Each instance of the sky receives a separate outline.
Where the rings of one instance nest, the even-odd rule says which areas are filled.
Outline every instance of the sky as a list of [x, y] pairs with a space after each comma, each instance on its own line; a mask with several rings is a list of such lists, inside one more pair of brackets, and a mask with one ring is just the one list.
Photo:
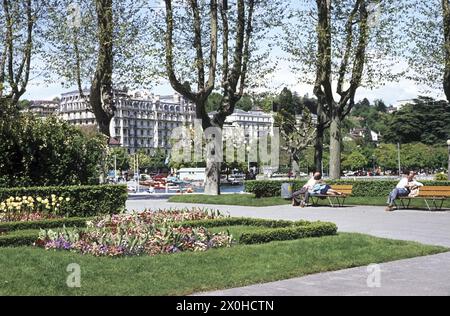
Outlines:
[[[419, 95], [427, 95], [439, 99], [445, 99], [444, 95], [441, 91], [436, 91], [431, 93], [427, 91], [427, 87], [417, 85], [415, 82], [404, 79], [397, 82], [389, 83], [381, 87], [374, 89], [369, 89], [361, 88], [358, 90], [356, 100], [361, 100], [365, 98], [373, 101], [380, 98], [390, 105], [396, 105], [399, 101], [408, 100], [415, 98]], [[44, 83], [41, 79], [37, 78], [31, 81], [23, 98], [30, 100], [51, 100], [56, 97], [60, 97], [61, 94], [70, 91], [76, 90], [78, 88], [67, 89], [58, 84], [53, 84], [49, 85]], [[309, 85], [298, 82], [294, 73], [290, 70], [288, 65], [283, 64], [278, 71], [273, 74], [273, 85], [279, 87], [287, 87], [301, 95], [309, 94], [310, 96], [313, 95], [313, 87]], [[161, 83], [150, 90], [157, 95], [171, 95], [174, 91], [168, 83]]]
[[[444, 94], [440, 91], [430, 92], [427, 87], [417, 85], [415, 82], [405, 79], [395, 82], [390, 82], [381, 87], [374, 89], [359, 88], [356, 97], [357, 101], [366, 98], [373, 102], [376, 99], [381, 99], [390, 105], [396, 105], [399, 101], [408, 100], [415, 98], [419, 95], [425, 95], [440, 99], [445, 99]], [[279, 69], [272, 75], [272, 86], [281, 91], [283, 87], [287, 87], [301, 95], [309, 94], [313, 96], [313, 87], [304, 83], [298, 82], [297, 77], [291, 70], [288, 62], [279, 59], [279, 52], [275, 52], [273, 58], [277, 58], [279, 62]], [[59, 84], [46, 84], [42, 78], [37, 77], [31, 80], [24, 98], [31, 100], [50, 100], [66, 92], [76, 90], [76, 86], [70, 89], [64, 88]], [[149, 88], [155, 95], [171, 95], [174, 91], [167, 82], [164, 82]], [[157, 4], [159, 0], [154, 0]]]

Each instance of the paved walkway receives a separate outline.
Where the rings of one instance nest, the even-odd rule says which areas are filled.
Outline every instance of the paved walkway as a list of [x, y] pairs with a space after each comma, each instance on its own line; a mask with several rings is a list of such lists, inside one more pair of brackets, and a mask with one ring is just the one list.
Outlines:
[[[421, 242], [419, 243], [445, 246], [450, 248], [450, 212], [399, 211], [387, 214], [382, 207], [359, 206], [335, 209], [324, 207], [303, 209], [286, 206], [262, 207], [263, 208], [235, 206], [199, 205], [190, 205], [170, 203], [164, 200], [151, 201], [129, 201], [127, 205], [128, 209], [133, 210], [191, 207], [218, 209], [233, 216], [238, 216], [273, 219], [297, 220], [302, 219], [313, 221], [329, 221], [337, 224], [340, 232], [354, 232], [367, 234], [379, 237]], [[309, 295], [450, 295], [450, 253], [440, 255], [382, 264], [382, 288], [369, 289], [366, 282], [368, 276], [367, 267], [346, 270], [309, 276], [301, 278], [254, 286], [210, 293], [208, 295]]]

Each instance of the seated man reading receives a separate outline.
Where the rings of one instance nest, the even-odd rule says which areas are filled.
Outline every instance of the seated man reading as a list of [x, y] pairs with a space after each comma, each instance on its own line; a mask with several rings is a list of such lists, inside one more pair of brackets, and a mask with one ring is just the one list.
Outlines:
[[386, 209], [387, 212], [391, 212], [394, 210], [395, 200], [399, 198], [400, 197], [406, 197], [410, 195], [411, 191], [415, 188], [419, 187], [423, 187], [422, 183], [416, 181], [415, 178], [416, 175], [414, 171], [411, 171], [403, 177], [403, 178], [398, 184], [396, 188], [391, 192], [387, 201], [388, 205]]

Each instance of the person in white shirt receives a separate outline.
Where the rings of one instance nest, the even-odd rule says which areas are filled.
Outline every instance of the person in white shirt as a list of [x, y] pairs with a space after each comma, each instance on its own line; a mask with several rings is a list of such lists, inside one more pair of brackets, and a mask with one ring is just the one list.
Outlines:
[[390, 194], [388, 200], [388, 205], [386, 209], [387, 212], [392, 212], [394, 209], [395, 200], [400, 197], [405, 197], [409, 195], [413, 187], [421, 187], [424, 185], [421, 183], [416, 181], [415, 178], [416, 175], [414, 171], [411, 171], [399, 182], [397, 186]]
[[322, 177], [321, 173], [320, 172], [316, 172], [310, 180], [304, 185], [302, 189], [298, 191], [293, 194], [293, 206], [299, 206], [304, 207], [308, 204], [309, 200], [310, 191], [314, 188], [315, 185], [321, 181]]

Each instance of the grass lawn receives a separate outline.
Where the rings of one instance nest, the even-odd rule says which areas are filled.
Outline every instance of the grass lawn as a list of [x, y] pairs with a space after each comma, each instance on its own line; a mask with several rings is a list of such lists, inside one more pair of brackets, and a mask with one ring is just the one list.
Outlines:
[[205, 204], [220, 205], [252, 206], [259, 207], [291, 204], [291, 202], [278, 197], [256, 199], [254, 195], [250, 194], [228, 194], [224, 195], [217, 196], [197, 195], [184, 195], [174, 196], [169, 199], [169, 202], [180, 203]]
[[[199, 195], [191, 195], [175, 196], [170, 198], [168, 202], [181, 203], [201, 204], [222, 205], [227, 205], [248, 206], [259, 207], [283, 205], [291, 205], [291, 200], [285, 200], [280, 197], [263, 198], [257, 199], [253, 194], [232, 194], [230, 195], [213, 196]], [[346, 199], [345, 205], [363, 205], [382, 206], [386, 206], [387, 197], [350, 197]], [[426, 209], [426, 203], [422, 200], [411, 200], [411, 208]], [[450, 200], [444, 201], [444, 209], [450, 209]], [[326, 200], [321, 200], [318, 205], [329, 206], [328, 201]]]
[[[291, 278], [320, 272], [331, 271], [360, 266], [440, 253], [449, 250], [442, 247], [426, 246], [415, 243], [383, 239], [357, 234], [340, 234], [332, 237], [315, 238], [248, 246], [238, 245], [228, 249], [219, 249], [201, 253], [185, 253], [152, 257], [140, 257], [113, 259], [79, 255], [67, 252], [52, 252], [30, 247], [8, 248], [0, 248], [0, 295], [184, 295], [198, 292], [237, 287], [253, 284]], [[81, 266], [81, 289], [71, 289], [66, 286], [66, 280], [69, 274], [66, 270], [67, 266], [75, 262]], [[231, 229], [237, 236], [244, 229], [236, 227]]]

